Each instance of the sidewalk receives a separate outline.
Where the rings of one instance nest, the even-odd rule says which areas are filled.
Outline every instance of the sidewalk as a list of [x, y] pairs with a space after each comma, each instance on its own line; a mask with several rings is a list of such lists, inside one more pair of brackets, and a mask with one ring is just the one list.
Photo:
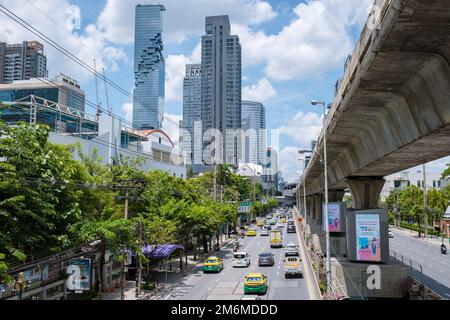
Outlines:
[[[403, 235], [412, 237], [418, 239], [419, 239], [419, 235], [418, 231], [416, 231], [408, 229], [402, 227], [398, 227], [391, 225], [390, 224], [390, 228], [392, 228], [402, 233]], [[441, 237], [437, 238], [435, 236], [426, 238], [423, 237], [423, 233], [422, 231], [422, 236], [420, 239], [434, 245], [440, 246], [442, 243], [442, 239]], [[443, 242], [447, 245], [450, 243], [448, 238], [444, 238]]]
[[[126, 281], [124, 291], [124, 300], [138, 300], [135, 296], [136, 290], [136, 282], [134, 281]], [[116, 288], [113, 292], [106, 292], [102, 293], [102, 300], [121, 300], [121, 290], [120, 288]], [[141, 293], [140, 297], [144, 296], [145, 295]]]
[[[194, 255], [189, 253], [187, 260], [187, 265], [185, 264], [186, 260], [183, 256], [183, 271], [180, 273], [179, 263], [179, 259], [176, 258], [168, 262], [173, 264], [172, 271], [167, 270], [167, 282], [165, 281], [166, 277], [166, 263], [164, 263], [162, 268], [157, 270], [153, 270], [153, 279], [157, 281], [157, 286], [154, 290], [148, 291], [141, 290], [141, 295], [137, 298], [135, 297], [136, 291], [136, 281], [126, 281], [124, 293], [124, 300], [152, 300], [156, 297], [166, 295], [176, 287], [179, 281], [185, 276], [197, 268], [199, 268], [205, 259], [210, 256], [216, 254], [214, 250], [207, 253], [197, 254], [197, 259], [194, 260]], [[121, 300], [121, 292], [120, 288], [116, 288], [113, 292], [106, 292], [102, 293], [102, 300]], [[230, 238], [221, 243], [221, 249], [228, 247], [234, 239]]]

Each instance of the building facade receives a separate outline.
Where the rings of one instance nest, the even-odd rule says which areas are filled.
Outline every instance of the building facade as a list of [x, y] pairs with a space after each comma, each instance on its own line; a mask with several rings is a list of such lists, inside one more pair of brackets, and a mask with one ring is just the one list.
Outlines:
[[242, 109], [241, 114], [242, 124], [242, 129], [244, 133], [242, 144], [243, 148], [242, 155], [245, 163], [263, 164], [264, 163], [266, 148], [266, 131], [265, 108], [263, 104], [256, 102], [246, 101], [242, 101]]
[[[381, 194], [381, 198], [383, 202], [392, 190], [400, 190], [409, 186], [416, 186], [420, 188], [423, 188], [425, 184], [423, 178], [422, 167], [416, 167], [408, 170], [384, 177], [386, 181], [384, 185]], [[426, 172], [426, 186], [428, 190], [434, 188], [439, 190], [445, 186], [445, 182], [441, 178], [441, 174], [432, 172]]]
[[32, 95], [45, 99], [49, 101], [58, 103], [78, 111], [85, 112], [85, 92], [80, 87], [77, 81], [63, 74], [59, 74], [55, 79], [51, 80], [44, 78], [34, 78], [27, 80], [21, 80], [6, 84], [0, 84], [0, 101], [13, 102]]
[[47, 60], [44, 54], [44, 46], [40, 43], [36, 41], [25, 41], [21, 44], [8, 44], [0, 41], [0, 84], [7, 84], [15, 81], [48, 76], [47, 65]]
[[265, 163], [263, 167], [263, 173], [262, 178], [263, 184], [263, 188], [273, 195], [275, 191], [279, 190], [279, 179], [280, 175], [279, 170], [279, 165], [278, 152], [271, 147], [266, 147], [266, 157]]
[[241, 47], [238, 36], [231, 34], [229, 16], [214, 16], [206, 18], [205, 33], [201, 41], [202, 45], [201, 64], [202, 69], [201, 90], [201, 114], [203, 138], [203, 160], [206, 165], [215, 163], [228, 163], [236, 165], [240, 162], [242, 149], [240, 133], [241, 125], [241, 97], [242, 93], [241, 82]]
[[162, 5], [137, 5], [135, 12], [135, 36], [134, 59], [134, 68], [135, 82], [133, 108], [133, 126], [137, 129], [160, 129], [162, 126], [164, 111], [165, 81], [165, 63], [163, 55], [162, 28], [162, 13], [166, 8]]
[[183, 119], [180, 123], [180, 148], [186, 153], [186, 163], [193, 166], [193, 172], [198, 174], [198, 170], [194, 170], [201, 164], [202, 156], [201, 134], [197, 138], [194, 134], [195, 125], [201, 125], [201, 81], [202, 73], [200, 64], [190, 64], [186, 66], [186, 73], [183, 85]]

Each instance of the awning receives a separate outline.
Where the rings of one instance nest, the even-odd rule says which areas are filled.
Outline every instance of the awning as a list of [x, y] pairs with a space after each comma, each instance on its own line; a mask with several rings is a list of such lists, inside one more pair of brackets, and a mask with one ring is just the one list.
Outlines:
[[147, 256], [154, 259], [165, 259], [169, 257], [174, 251], [179, 250], [184, 250], [184, 246], [179, 244], [166, 244], [164, 245], [148, 245], [142, 248], [142, 253]]

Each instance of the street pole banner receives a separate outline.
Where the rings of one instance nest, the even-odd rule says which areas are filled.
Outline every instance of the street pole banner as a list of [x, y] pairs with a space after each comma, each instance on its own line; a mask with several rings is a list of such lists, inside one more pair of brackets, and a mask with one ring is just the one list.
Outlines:
[[[341, 203], [328, 203], [328, 215], [329, 233], [339, 233], [345, 231], [345, 218], [344, 214], [345, 210], [345, 204], [340, 202]], [[327, 221], [325, 211], [325, 206], [324, 204], [322, 212], [323, 216], [322, 222], [323, 220], [323, 230], [326, 230], [326, 225]]]

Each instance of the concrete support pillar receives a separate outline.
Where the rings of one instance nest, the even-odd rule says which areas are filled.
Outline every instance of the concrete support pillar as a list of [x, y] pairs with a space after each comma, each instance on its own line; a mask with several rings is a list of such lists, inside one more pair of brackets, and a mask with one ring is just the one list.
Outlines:
[[383, 188], [385, 181], [383, 177], [350, 177], [352, 178], [347, 178], [347, 182], [351, 191], [353, 199], [353, 209], [373, 209], [378, 208], [379, 197]]
[[345, 196], [345, 191], [343, 190], [329, 190], [328, 193], [329, 202], [342, 202], [343, 200], [344, 194]]
[[317, 195], [314, 195], [314, 208], [315, 214], [314, 218], [317, 224], [320, 225], [322, 224], [322, 209], [323, 199], [323, 195], [319, 194], [315, 194]]
[[314, 198], [312, 196], [308, 196], [306, 200], [307, 204], [307, 210], [308, 218], [311, 219], [313, 218], [314, 212]]

